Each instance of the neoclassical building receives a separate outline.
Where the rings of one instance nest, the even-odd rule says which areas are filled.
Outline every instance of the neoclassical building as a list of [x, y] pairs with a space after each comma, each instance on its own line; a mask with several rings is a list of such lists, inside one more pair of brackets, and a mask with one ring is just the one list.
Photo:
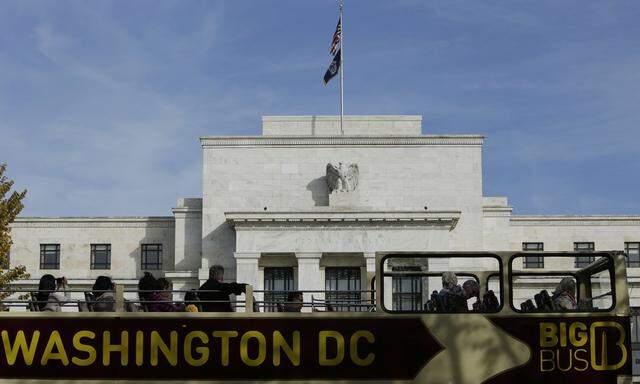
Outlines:
[[[514, 216], [506, 198], [483, 196], [482, 164], [483, 136], [474, 135], [422, 135], [421, 116], [345, 116], [343, 135], [340, 131], [339, 116], [277, 116], [262, 118], [262, 136], [208, 136], [200, 138], [203, 154], [203, 188], [201, 198], [179, 198], [170, 216], [148, 217], [20, 217], [12, 225], [11, 263], [25, 265], [32, 277], [21, 284], [34, 285], [42, 274], [66, 275], [74, 287], [89, 287], [98, 275], [108, 275], [132, 288], [145, 270], [172, 279], [175, 288], [194, 288], [207, 278], [209, 266], [221, 263], [226, 269], [226, 279], [250, 283], [258, 290], [297, 290], [368, 289], [375, 266], [376, 251], [465, 251], [538, 250], [553, 251], [626, 250], [629, 255], [629, 279], [632, 285], [632, 304], [640, 305], [640, 294], [634, 294], [640, 275], [640, 216]], [[538, 260], [527, 260], [525, 268], [543, 268]]]

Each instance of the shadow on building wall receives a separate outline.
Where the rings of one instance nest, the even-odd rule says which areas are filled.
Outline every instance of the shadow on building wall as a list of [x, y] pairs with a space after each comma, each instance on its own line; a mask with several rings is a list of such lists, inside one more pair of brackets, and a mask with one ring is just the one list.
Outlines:
[[311, 192], [311, 196], [316, 206], [329, 206], [329, 196], [327, 184], [325, 175], [313, 180], [307, 184], [306, 189]]

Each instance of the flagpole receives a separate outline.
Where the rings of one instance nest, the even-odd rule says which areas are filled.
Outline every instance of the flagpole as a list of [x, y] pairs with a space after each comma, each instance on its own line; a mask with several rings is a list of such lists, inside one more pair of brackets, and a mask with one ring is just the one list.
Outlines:
[[341, 31], [340, 32], [341, 36], [340, 37], [340, 124], [341, 134], [344, 135], [343, 123], [344, 113], [344, 95], [343, 91], [344, 87], [344, 69], [343, 46], [344, 25], [343, 20], [343, 0], [339, 0], [340, 16]]

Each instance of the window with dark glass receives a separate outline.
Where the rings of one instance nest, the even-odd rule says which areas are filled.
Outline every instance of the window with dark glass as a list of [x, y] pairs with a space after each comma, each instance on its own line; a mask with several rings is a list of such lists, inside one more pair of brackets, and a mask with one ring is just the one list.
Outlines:
[[110, 269], [111, 265], [111, 244], [91, 244], [91, 263], [90, 268], [98, 270], [103, 269]]
[[627, 267], [640, 267], [640, 242], [625, 242], [625, 252], [627, 256]]
[[361, 273], [359, 267], [327, 267], [325, 270], [325, 280], [326, 300], [332, 306], [334, 311], [357, 311], [366, 310], [361, 299]]
[[294, 275], [293, 267], [266, 267], [264, 270], [264, 285], [265, 289], [264, 298], [265, 304], [264, 308], [265, 312], [273, 312], [277, 311], [278, 305], [283, 305], [287, 298], [288, 292], [294, 290]]
[[[523, 268], [544, 268], [544, 258], [541, 256], [525, 256], [523, 260]], [[522, 251], [538, 252], [543, 252], [543, 242], [523, 242], [522, 245]]]
[[40, 244], [40, 269], [60, 269], [60, 244]]
[[[595, 250], [595, 246], [593, 242], [574, 242], [574, 252], [592, 252]], [[579, 256], [575, 258], [575, 268], [582, 268], [587, 266], [595, 260], [594, 256]]]
[[[395, 274], [392, 278], [392, 306], [393, 310], [402, 311], [417, 311], [422, 309], [422, 278], [418, 275], [401, 275], [397, 276]], [[420, 272], [420, 267], [406, 266], [407, 267], [400, 266], [391, 268], [393, 272]]]
[[162, 270], [162, 244], [141, 244], [141, 270]]

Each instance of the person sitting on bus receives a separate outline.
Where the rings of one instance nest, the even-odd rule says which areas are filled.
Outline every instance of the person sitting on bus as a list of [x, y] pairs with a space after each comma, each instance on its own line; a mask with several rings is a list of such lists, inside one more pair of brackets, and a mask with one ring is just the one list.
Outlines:
[[445, 312], [464, 312], [468, 310], [466, 299], [463, 290], [457, 282], [457, 276], [452, 272], [444, 272], [442, 275], [442, 288], [438, 295], [442, 304], [442, 306]]
[[301, 312], [303, 305], [303, 296], [302, 292], [298, 291], [292, 291], [288, 293], [286, 303], [282, 308], [282, 312]]
[[209, 279], [199, 288], [198, 297], [200, 298], [202, 306], [204, 312], [233, 312], [229, 296], [232, 294], [238, 295], [245, 292], [246, 284], [241, 284], [233, 282], [229, 283], [223, 282], [224, 278], [224, 268], [220, 265], [213, 265], [209, 271]]
[[142, 304], [148, 312], [184, 312], [184, 306], [170, 302], [165, 295], [160, 292], [163, 289], [160, 282], [149, 272], [145, 272], [144, 276], [139, 281], [138, 286], [140, 299]]
[[480, 289], [479, 285], [476, 280], [472, 279], [464, 282], [462, 286], [463, 295], [467, 301], [472, 298], [476, 298], [476, 301], [472, 305], [473, 311], [483, 311], [482, 304], [480, 297]]
[[576, 286], [575, 281], [570, 277], [564, 277], [557, 286], [553, 294], [552, 298], [554, 306], [559, 310], [573, 310], [577, 309], [577, 305], [575, 296]]
[[61, 306], [65, 304], [71, 300], [70, 292], [66, 291], [67, 287], [67, 281], [65, 277], [55, 279], [57, 278], [50, 274], [46, 274], [41, 277], [39, 284], [39, 290], [36, 295], [37, 301], [37, 305], [40, 311], [44, 311], [61, 312]]
[[109, 277], [105, 276], [99, 276], [96, 280], [92, 288], [94, 301], [92, 304], [93, 311], [98, 312], [113, 312], [115, 307], [115, 285]]

